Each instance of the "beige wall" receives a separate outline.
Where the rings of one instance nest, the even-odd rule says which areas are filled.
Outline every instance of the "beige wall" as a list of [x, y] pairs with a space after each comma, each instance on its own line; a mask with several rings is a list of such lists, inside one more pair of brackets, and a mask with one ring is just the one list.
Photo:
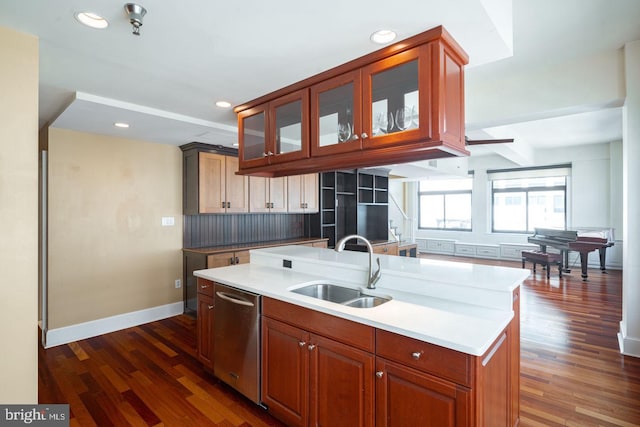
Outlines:
[[[49, 330], [115, 315], [182, 301], [182, 289], [175, 289], [173, 280], [182, 278], [182, 155], [178, 147], [66, 130], [49, 128], [49, 243], [48, 310]], [[161, 227], [162, 216], [174, 216], [174, 227]]]
[[0, 242], [0, 364], [0, 404], [21, 403], [28, 404], [37, 402], [37, 375], [38, 315], [37, 311], [38, 205], [38, 39], [32, 36], [19, 33], [0, 27]]

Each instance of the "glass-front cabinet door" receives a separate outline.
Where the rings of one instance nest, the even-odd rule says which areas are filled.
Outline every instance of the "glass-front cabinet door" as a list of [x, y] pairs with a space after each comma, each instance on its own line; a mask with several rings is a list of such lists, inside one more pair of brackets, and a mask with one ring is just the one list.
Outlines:
[[262, 105], [243, 111], [238, 114], [239, 143], [239, 158], [240, 168], [249, 168], [268, 164], [267, 113], [267, 103]]
[[410, 142], [427, 137], [430, 133], [429, 110], [429, 99], [431, 92], [431, 72], [428, 59], [429, 46], [415, 48], [369, 65], [362, 70], [363, 90], [363, 131], [370, 136], [363, 141], [363, 149], [383, 145]]
[[309, 119], [309, 106], [308, 89], [304, 89], [271, 101], [269, 106], [270, 118], [270, 135], [273, 145], [267, 152], [270, 157], [270, 163], [294, 160], [309, 157], [309, 146], [308, 139], [309, 131], [308, 127]]
[[327, 155], [359, 150], [362, 146], [361, 105], [361, 92], [360, 71], [353, 71], [319, 83], [311, 87], [311, 156]]

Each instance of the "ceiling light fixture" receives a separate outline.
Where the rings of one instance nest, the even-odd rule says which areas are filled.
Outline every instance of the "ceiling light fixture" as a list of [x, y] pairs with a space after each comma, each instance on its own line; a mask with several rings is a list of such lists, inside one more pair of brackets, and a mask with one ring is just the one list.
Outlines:
[[139, 30], [143, 23], [143, 18], [147, 12], [145, 8], [137, 4], [131, 3], [126, 3], [124, 8], [129, 18], [129, 22], [130, 22], [133, 28], [132, 34], [138, 36], [140, 35]]
[[231, 107], [231, 104], [229, 102], [225, 101], [217, 101], [216, 104], [216, 106], [223, 108], [227, 108]]
[[395, 32], [391, 30], [379, 30], [371, 34], [370, 40], [378, 44], [384, 44], [392, 41], [398, 36]]
[[121, 128], [129, 128], [130, 125], [128, 123], [122, 122], [116, 122], [115, 121], [114, 126]]
[[94, 13], [90, 12], [76, 12], [75, 15], [75, 19], [79, 22], [86, 26], [96, 29], [103, 29], [107, 28], [109, 24], [107, 20], [100, 16]]

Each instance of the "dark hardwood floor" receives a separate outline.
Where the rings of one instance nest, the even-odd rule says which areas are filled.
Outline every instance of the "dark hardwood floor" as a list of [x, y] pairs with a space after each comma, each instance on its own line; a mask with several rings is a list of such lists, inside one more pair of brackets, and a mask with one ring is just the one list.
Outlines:
[[[195, 321], [187, 315], [172, 318], [45, 350], [39, 348], [39, 399], [41, 403], [70, 403], [71, 425], [84, 426], [158, 425], [173, 426], [281, 426], [279, 422], [207, 373], [195, 358]], [[640, 426], [640, 359], [619, 355], [617, 334], [621, 317], [621, 271], [602, 274], [597, 270], [589, 270], [589, 282], [583, 283], [577, 270], [559, 280], [556, 273], [547, 281], [545, 272], [540, 270], [523, 284], [521, 306], [521, 426]], [[520, 267], [520, 263], [428, 255], [433, 258]]]

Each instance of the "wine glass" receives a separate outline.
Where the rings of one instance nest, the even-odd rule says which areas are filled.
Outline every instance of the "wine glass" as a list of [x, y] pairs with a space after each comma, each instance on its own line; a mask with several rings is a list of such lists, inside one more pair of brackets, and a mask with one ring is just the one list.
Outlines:
[[413, 122], [414, 110], [415, 107], [410, 107], [407, 106], [400, 108], [396, 111], [395, 118], [395, 123], [398, 130], [403, 131], [410, 128]]
[[348, 123], [338, 123], [338, 141], [341, 143], [348, 141], [351, 137], [351, 125]]
[[382, 133], [384, 134], [388, 133], [392, 130], [393, 126], [393, 114], [389, 112], [389, 113], [385, 112], [377, 113], [374, 128], [374, 134], [378, 134]]

